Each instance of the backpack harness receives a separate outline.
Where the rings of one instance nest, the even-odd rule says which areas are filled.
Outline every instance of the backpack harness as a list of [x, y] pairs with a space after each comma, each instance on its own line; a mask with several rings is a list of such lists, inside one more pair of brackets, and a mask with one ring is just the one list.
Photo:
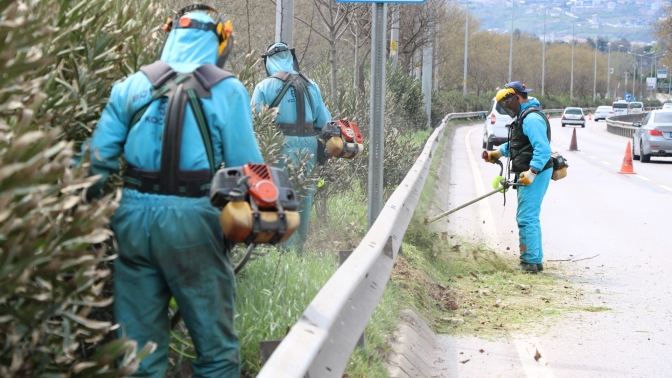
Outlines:
[[[537, 113], [544, 119], [547, 129], [547, 136], [550, 144], [551, 136], [551, 131], [550, 124], [542, 111], [540, 107], [533, 106], [526, 109], [511, 126], [509, 130], [510, 152], [510, 159], [511, 167], [510, 171], [517, 173], [523, 172], [529, 169], [529, 165], [532, 159], [533, 153], [533, 147], [529, 140], [529, 138], [522, 133], [523, 120], [531, 113]], [[553, 167], [552, 159], [549, 160], [540, 172]]]
[[[185, 74], [177, 73], [166, 63], [161, 60], [143, 67], [140, 69], [151, 82], [153, 89], [150, 101], [134, 113], [128, 130], [141, 120], [150, 104], [161, 97], [168, 97], [165, 116], [160, 167], [158, 171], [143, 170], [129, 166], [126, 173], [124, 186], [145, 193], [197, 198], [209, 195], [210, 185], [216, 169], [210, 132], [200, 99], [212, 97], [211, 88], [218, 83], [235, 75], [210, 64], [201, 65], [195, 71]], [[202, 137], [210, 169], [194, 170], [179, 170], [184, 121], [187, 110], [187, 104], [191, 104], [191, 109]]]
[[284, 71], [279, 71], [269, 77], [281, 80], [284, 84], [281, 90], [270, 105], [270, 108], [277, 107], [291, 86], [294, 90], [296, 101], [296, 108], [297, 118], [296, 123], [277, 123], [277, 125], [282, 131], [285, 136], [315, 136], [314, 122], [306, 122], [306, 116], [305, 99], [307, 99], [310, 107], [312, 110], [312, 102], [310, 96], [307, 92], [307, 88], [310, 84], [309, 79], [302, 73], [294, 74]]

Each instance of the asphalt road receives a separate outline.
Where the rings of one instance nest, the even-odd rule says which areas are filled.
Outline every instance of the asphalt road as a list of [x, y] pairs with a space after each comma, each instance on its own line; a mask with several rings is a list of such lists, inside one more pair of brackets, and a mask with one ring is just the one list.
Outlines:
[[[672, 377], [672, 270], [672, 213], [672, 158], [652, 158], [652, 163], [633, 162], [636, 174], [626, 175], [619, 173], [629, 139], [607, 133], [605, 122], [588, 121], [585, 128], [576, 128], [578, 151], [568, 151], [574, 127], [561, 127], [558, 118], [552, 120], [552, 147], [569, 161], [568, 177], [551, 183], [542, 207], [541, 219], [545, 260], [588, 259], [577, 262], [559, 262], [547, 264], [563, 264], [558, 274], [561, 278], [579, 283], [587, 291], [586, 304], [611, 308], [604, 312], [576, 312], [560, 319], [548, 330], [532, 326], [504, 340], [487, 341], [474, 338], [440, 337], [438, 348], [440, 359], [436, 366], [435, 377], [472, 377], [491, 376], [516, 377]], [[499, 174], [499, 168], [480, 159], [483, 124], [455, 129], [445, 147], [443, 168], [448, 208], [455, 207], [491, 190], [492, 179]], [[492, 197], [449, 216], [448, 231], [471, 239], [485, 241], [502, 253], [517, 253], [516, 200], [514, 191], [510, 191], [504, 207], [502, 195]], [[543, 358], [536, 362], [533, 356], [538, 348]], [[471, 357], [469, 364], [457, 363]], [[478, 353], [483, 348], [489, 353]]]

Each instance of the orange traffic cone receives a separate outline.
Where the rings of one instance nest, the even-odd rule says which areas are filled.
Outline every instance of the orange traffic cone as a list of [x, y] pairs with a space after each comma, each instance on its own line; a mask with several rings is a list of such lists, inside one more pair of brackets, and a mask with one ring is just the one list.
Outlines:
[[573, 131], [572, 138], [570, 144], [569, 151], [578, 151], [576, 136], [576, 128], [574, 128]]
[[588, 121], [592, 120], [592, 112], [589, 112], [588, 120], [590, 120]]
[[621, 170], [617, 173], [624, 174], [636, 174], [633, 170], [633, 162], [631, 148], [631, 143], [629, 140], [628, 142], [625, 155], [623, 160]]

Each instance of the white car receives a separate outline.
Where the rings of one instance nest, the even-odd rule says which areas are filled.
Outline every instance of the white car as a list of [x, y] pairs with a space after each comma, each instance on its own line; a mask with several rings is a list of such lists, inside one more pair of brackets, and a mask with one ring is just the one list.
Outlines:
[[604, 120], [614, 115], [614, 112], [611, 106], [599, 106], [596, 110], [594, 115], [594, 119], [595, 121]]
[[662, 109], [672, 109], [672, 103], [664, 103], [662, 107]]
[[561, 119], [561, 124], [564, 128], [567, 124], [574, 125], [580, 125], [581, 127], [585, 127], [585, 119], [584, 114], [582, 108], [574, 107], [569, 107], [564, 110]]
[[623, 100], [619, 100], [619, 101], [613, 103], [612, 106], [613, 112], [614, 110], [614, 115], [625, 115], [629, 114], [630, 108], [630, 103], [627, 102]]
[[644, 109], [643, 103], [641, 102], [631, 102], [630, 105], [630, 110], [629, 114], [635, 114], [642, 113]]
[[484, 125], [483, 134], [482, 147], [488, 150], [493, 150], [495, 145], [499, 145], [508, 142], [509, 132], [509, 127], [513, 119], [499, 106], [494, 98], [493, 99]]

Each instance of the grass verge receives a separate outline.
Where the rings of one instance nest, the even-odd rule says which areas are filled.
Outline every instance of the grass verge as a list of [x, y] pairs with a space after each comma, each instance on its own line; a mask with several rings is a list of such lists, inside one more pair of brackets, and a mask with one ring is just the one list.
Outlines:
[[554, 317], [570, 311], [608, 311], [606, 307], [586, 307], [584, 294], [578, 286], [562, 277], [562, 268], [560, 264], [546, 263], [544, 273], [531, 275], [512, 270], [518, 262], [517, 257], [498, 254], [482, 244], [472, 244], [461, 241], [459, 235], [449, 235], [445, 231], [424, 224], [424, 220], [433, 204], [437, 188], [438, 169], [443, 154], [444, 136], [434, 159], [417, 208], [404, 238], [403, 252], [397, 259], [391, 280], [399, 286], [403, 302], [427, 319], [432, 329], [438, 333], [467, 334], [483, 337], [504, 337], [515, 331], [549, 324]]

